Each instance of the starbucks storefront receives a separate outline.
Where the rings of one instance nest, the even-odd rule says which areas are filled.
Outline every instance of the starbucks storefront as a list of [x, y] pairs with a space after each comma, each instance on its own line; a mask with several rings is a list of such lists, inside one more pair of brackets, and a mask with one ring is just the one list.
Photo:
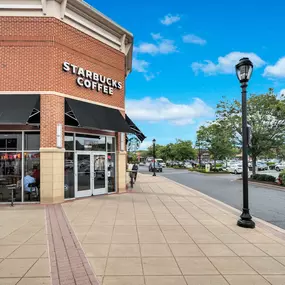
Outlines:
[[71, 199], [111, 193], [121, 193], [126, 191], [126, 164], [127, 160], [126, 143], [127, 134], [136, 132], [132, 122], [127, 119], [125, 106], [126, 80], [132, 68], [133, 35], [128, 31], [83, 1], [68, 0], [64, 1], [51, 0], [47, 1], [34, 0], [34, 6], [27, 1], [10, 0], [0, 12], [0, 19], [2, 43], [1, 47], [0, 122], [0, 203], [9, 202], [11, 198], [11, 186], [15, 187], [15, 202], [39, 202], [43, 204], [61, 203], [66, 199]]

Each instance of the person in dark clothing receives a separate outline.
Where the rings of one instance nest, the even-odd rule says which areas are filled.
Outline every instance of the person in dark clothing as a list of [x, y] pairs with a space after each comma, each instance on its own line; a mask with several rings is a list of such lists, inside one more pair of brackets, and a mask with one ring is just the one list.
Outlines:
[[35, 179], [35, 182], [38, 188], [40, 185], [40, 172], [37, 166], [36, 165], [33, 167], [33, 171], [32, 175]]
[[134, 181], [136, 181], [138, 169], [138, 166], [135, 162], [132, 168], [133, 173]]

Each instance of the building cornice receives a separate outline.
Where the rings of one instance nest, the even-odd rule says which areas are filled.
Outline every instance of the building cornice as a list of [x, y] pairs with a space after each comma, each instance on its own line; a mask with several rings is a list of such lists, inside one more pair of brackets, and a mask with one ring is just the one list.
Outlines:
[[0, 16], [44, 17], [54, 17], [100, 41], [125, 54], [126, 60], [126, 76], [131, 72], [132, 66], [133, 35], [128, 31], [85, 2], [80, 0], [25, 0], [21, 1], [13, 0], [0, 0]]

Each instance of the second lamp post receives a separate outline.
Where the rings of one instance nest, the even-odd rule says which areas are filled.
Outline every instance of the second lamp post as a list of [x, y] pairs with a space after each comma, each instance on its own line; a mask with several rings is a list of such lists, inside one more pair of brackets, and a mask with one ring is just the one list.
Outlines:
[[246, 228], [254, 228], [255, 224], [250, 214], [249, 210], [248, 187], [248, 151], [249, 141], [247, 119], [247, 99], [246, 97], [248, 82], [250, 80], [253, 69], [253, 65], [251, 61], [247, 58], [242, 58], [236, 66], [236, 73], [241, 85], [242, 91], [242, 148], [243, 170], [242, 174], [243, 176], [243, 209], [240, 218], [237, 223], [238, 226]]
[[154, 138], [152, 142], [153, 142], [153, 163], [154, 161], [153, 168], [153, 176], [156, 176], [156, 160], [155, 145], [156, 141]]

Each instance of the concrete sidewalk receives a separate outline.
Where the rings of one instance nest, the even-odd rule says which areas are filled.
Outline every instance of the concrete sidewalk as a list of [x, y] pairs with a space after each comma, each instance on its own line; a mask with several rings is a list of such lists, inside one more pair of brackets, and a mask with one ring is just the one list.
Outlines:
[[134, 189], [126, 194], [100, 196], [70, 201], [60, 205], [43, 206], [39, 205], [17, 205], [13, 208], [6, 206], [0, 206], [0, 285], [37, 285], [42, 284], [65, 285], [92, 285], [177, 285], [263, 285], [267, 284], [278, 285], [285, 285], [285, 231], [257, 219], [257, 228], [253, 230], [236, 227], [239, 212], [232, 208], [199, 192], [171, 181], [163, 177], [155, 177], [140, 174]]
[[13, 207], [3, 205], [0, 208], [0, 285], [12, 285], [16, 284], [21, 285], [30, 285], [51, 284], [50, 275], [48, 254], [47, 237], [45, 227], [45, 207], [38, 205], [17, 205]]
[[259, 222], [255, 230], [236, 227], [236, 222], [238, 218], [237, 212], [229, 207], [196, 191], [180, 185], [162, 177], [155, 177], [140, 174], [134, 190], [126, 194], [95, 197], [73, 201], [62, 205], [67, 216], [99, 281], [104, 285], [210, 285], [223, 285], [227, 284], [238, 285], [263, 285], [267, 284], [280, 285], [285, 285], [285, 235], [283, 231]]

